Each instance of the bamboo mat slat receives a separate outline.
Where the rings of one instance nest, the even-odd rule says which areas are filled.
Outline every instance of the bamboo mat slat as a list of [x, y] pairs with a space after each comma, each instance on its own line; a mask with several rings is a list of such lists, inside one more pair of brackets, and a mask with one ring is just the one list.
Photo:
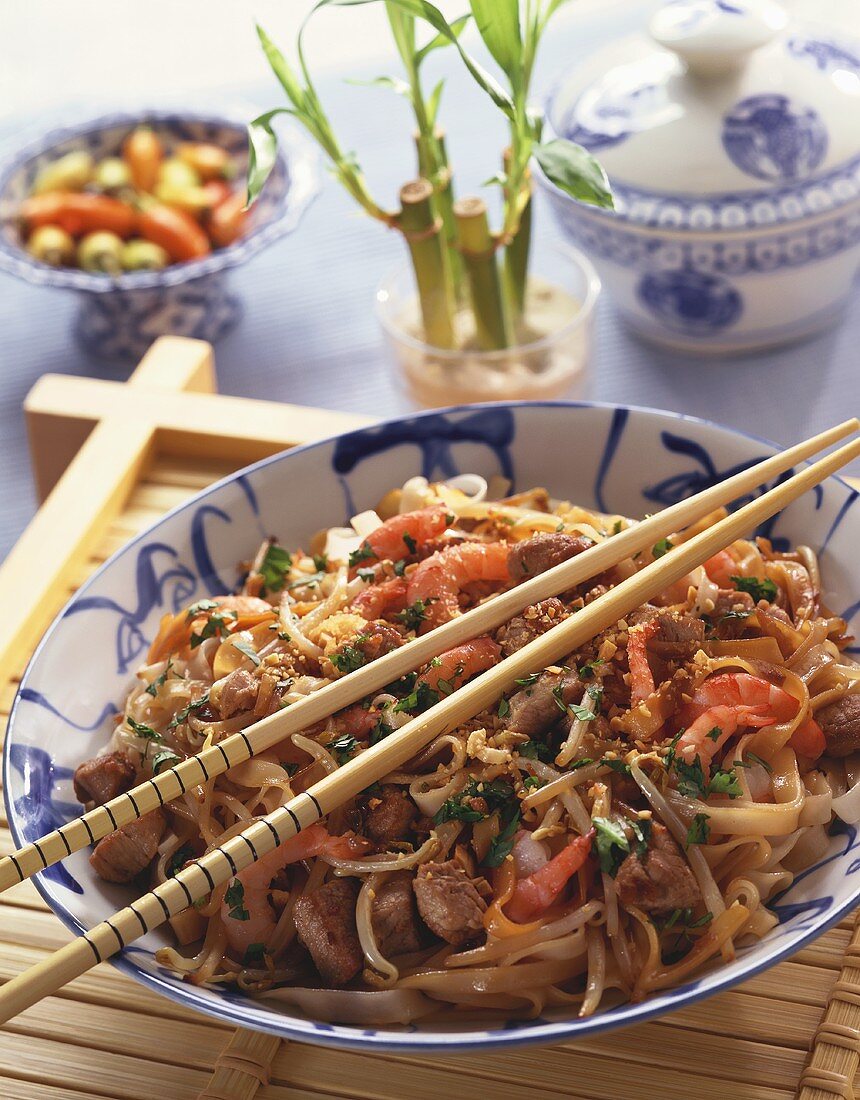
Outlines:
[[[655, 1022], [562, 1046], [440, 1056], [375, 1055], [282, 1042], [273, 1058], [269, 1083], [261, 1086], [217, 1068], [230, 1043], [241, 1052], [243, 1033], [185, 1009], [132, 982], [108, 965], [99, 966], [18, 1018], [0, 1033], [0, 1100], [191, 1100], [227, 1084], [229, 1100], [438, 1100], [446, 1096], [504, 1100], [596, 1100], [723, 1100], [788, 1100], [795, 1095], [808, 1050], [841, 966], [854, 923], [850, 916], [788, 961], [734, 989]], [[84, 561], [64, 574], [57, 604], [131, 537], [192, 494], [229, 473], [239, 462], [173, 454], [155, 456]], [[48, 909], [31, 883], [24, 883], [0, 896], [0, 982], [44, 958], [71, 937]], [[0, 681], [0, 738], [28, 653], [15, 653], [5, 680]], [[4, 814], [0, 813], [0, 854], [14, 849]]]

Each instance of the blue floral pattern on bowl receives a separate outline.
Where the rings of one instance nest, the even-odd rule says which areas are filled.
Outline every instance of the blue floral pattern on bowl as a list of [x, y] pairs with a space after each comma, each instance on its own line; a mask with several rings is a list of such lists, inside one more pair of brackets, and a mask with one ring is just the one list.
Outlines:
[[745, 98], [731, 108], [724, 117], [722, 140], [728, 156], [741, 169], [758, 179], [795, 180], [809, 176], [822, 161], [826, 152], [828, 137], [823, 121], [815, 110], [795, 103], [787, 96], [779, 94], [761, 94]]
[[[526, 403], [457, 408], [398, 420], [292, 450], [237, 473], [190, 500], [123, 548], [82, 587], [46, 634], [24, 676], [11, 714], [4, 756], [4, 791], [11, 832], [18, 845], [77, 815], [70, 777], [77, 763], [103, 749], [135, 665], [158, 628], [160, 616], [195, 598], [210, 595], [234, 583], [236, 566], [265, 534], [277, 534], [286, 545], [305, 544], [312, 533], [372, 505], [390, 488], [419, 473], [440, 478], [467, 471], [510, 477], [516, 490], [540, 483], [556, 496], [635, 516], [687, 497], [773, 451], [772, 445], [699, 420], [653, 410], [580, 404]], [[835, 828], [827, 854], [775, 901], [780, 924], [763, 942], [741, 950], [736, 961], [640, 1004], [624, 1004], [585, 1020], [555, 1008], [537, 1020], [504, 1020], [494, 1025], [463, 1020], [449, 1026], [419, 1022], [406, 1028], [363, 1028], [316, 1022], [280, 1003], [252, 999], [233, 989], [199, 989], [158, 968], [153, 954], [166, 938], [153, 932], [114, 960], [118, 968], [175, 1000], [221, 1019], [296, 1039], [334, 1046], [399, 1050], [469, 1049], [568, 1039], [651, 1018], [704, 997], [755, 974], [799, 949], [855, 906], [860, 898], [856, 828]], [[860, 576], [856, 562], [860, 517], [857, 492], [835, 477], [769, 522], [761, 532], [781, 546], [802, 541], [820, 549], [829, 602], [848, 619], [851, 632], [860, 630]], [[129, 891], [98, 881], [82, 851], [34, 882], [67, 927], [80, 932], [131, 900]]]
[[240, 240], [199, 260], [171, 266], [161, 271], [128, 273], [115, 278], [69, 268], [55, 268], [38, 262], [25, 252], [14, 215], [40, 168], [63, 154], [83, 147], [97, 159], [117, 153], [125, 136], [139, 123], [149, 124], [171, 146], [180, 141], [206, 141], [220, 145], [230, 153], [241, 180], [247, 161], [247, 143], [243, 121], [199, 114], [152, 111], [136, 114], [118, 114], [50, 132], [0, 166], [0, 269], [38, 285], [75, 290], [84, 302], [75, 324], [75, 335], [90, 353], [107, 358], [137, 361], [157, 336], [167, 333], [216, 341], [232, 327], [241, 315], [240, 302], [227, 289], [226, 272], [294, 230], [319, 189], [317, 159], [307, 139], [293, 129], [280, 136], [277, 162], [264, 191], [251, 213], [249, 228]]

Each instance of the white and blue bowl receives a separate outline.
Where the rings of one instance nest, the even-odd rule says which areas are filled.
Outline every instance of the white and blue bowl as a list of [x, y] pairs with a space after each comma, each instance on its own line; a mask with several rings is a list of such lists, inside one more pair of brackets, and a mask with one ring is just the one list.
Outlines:
[[547, 193], [562, 233], [590, 256], [623, 319], [638, 335], [685, 352], [728, 354], [775, 346], [811, 335], [835, 323], [849, 299], [860, 260], [860, 45], [830, 32], [793, 23], [774, 0], [674, 0], [653, 14], [650, 39], [641, 34], [611, 43], [558, 81], [546, 103], [546, 135], [581, 143], [603, 163], [614, 189], [615, 210], [603, 210], [578, 202], [551, 184], [538, 168], [535, 176]]
[[75, 335], [88, 352], [103, 358], [136, 362], [158, 335], [170, 334], [215, 341], [223, 337], [242, 315], [239, 300], [228, 291], [226, 273], [295, 229], [320, 187], [317, 160], [308, 141], [293, 129], [280, 134], [276, 164], [261, 196], [250, 213], [248, 229], [238, 241], [203, 258], [156, 271], [127, 273], [116, 278], [71, 268], [57, 268], [38, 262], [26, 252], [15, 214], [28, 193], [40, 168], [69, 152], [85, 148], [97, 159], [118, 154], [125, 136], [138, 124], [151, 125], [169, 148], [181, 141], [213, 142], [229, 151], [240, 181], [247, 165], [247, 139], [243, 121], [187, 112], [148, 111], [138, 114], [115, 114], [49, 133], [0, 165], [0, 269], [34, 284], [77, 291], [84, 302], [75, 323]]
[[[142, 661], [163, 614], [234, 587], [236, 562], [247, 558], [264, 535], [275, 534], [287, 545], [305, 544], [315, 531], [373, 506], [387, 490], [418, 474], [439, 480], [463, 472], [508, 476], [516, 490], [543, 484], [553, 495], [611, 512], [640, 516], [690, 495], [773, 452], [773, 445], [710, 423], [665, 412], [613, 406], [527, 403], [464, 407], [397, 420], [289, 451], [231, 476], [179, 507], [117, 553], [79, 590], [44, 637], [24, 675], [11, 714], [4, 755], [4, 793], [14, 843], [30, 842], [81, 813], [72, 790], [72, 772], [81, 761], [103, 750], [136, 667]], [[780, 923], [764, 940], [740, 951], [737, 960], [639, 1004], [625, 1004], [584, 1020], [568, 1009], [554, 1009], [535, 1021], [511, 1020], [491, 1026], [464, 1018], [450, 1026], [419, 1022], [409, 1027], [368, 1028], [318, 1022], [283, 1004], [254, 1000], [232, 989], [202, 989], [182, 982], [156, 964], [153, 953], [169, 939], [159, 932], [148, 934], [113, 961], [119, 969], [176, 1001], [232, 1023], [300, 1040], [343, 1047], [407, 1050], [477, 1049], [570, 1039], [660, 1015], [725, 989], [791, 955], [851, 910], [860, 898], [860, 845], [857, 828], [837, 824], [826, 857], [802, 875], [772, 904]], [[820, 550], [827, 602], [860, 630], [860, 507], [857, 492], [835, 477], [766, 524], [765, 533], [779, 546], [803, 542]], [[65, 924], [75, 933], [92, 926], [132, 900], [130, 890], [101, 882], [89, 865], [87, 852], [80, 852], [35, 877], [40, 893]]]

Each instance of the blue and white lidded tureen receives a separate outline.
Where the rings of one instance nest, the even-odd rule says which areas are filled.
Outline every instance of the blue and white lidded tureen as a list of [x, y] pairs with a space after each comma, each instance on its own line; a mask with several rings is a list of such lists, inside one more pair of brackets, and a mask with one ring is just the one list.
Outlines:
[[591, 253], [623, 316], [640, 335], [686, 350], [729, 352], [770, 346], [803, 337], [831, 324], [847, 301], [860, 256], [860, 46], [833, 33], [793, 24], [776, 0], [672, 0], [651, 17], [649, 38], [641, 35], [613, 44], [557, 85], [547, 105], [548, 128], [583, 145], [601, 159], [613, 185], [617, 208], [608, 212], [573, 201], [542, 177], [565, 233]]

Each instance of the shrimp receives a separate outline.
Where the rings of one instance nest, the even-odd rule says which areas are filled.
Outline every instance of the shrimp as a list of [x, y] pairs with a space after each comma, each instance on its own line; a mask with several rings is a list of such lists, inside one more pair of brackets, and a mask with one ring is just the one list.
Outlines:
[[387, 613], [401, 611], [406, 607], [407, 599], [407, 582], [402, 578], [396, 577], [370, 585], [356, 596], [350, 605], [352, 609], [369, 621], [381, 618]]
[[751, 726], [759, 727], [791, 720], [797, 713], [798, 701], [782, 689], [766, 680], [746, 673], [723, 673], [706, 679], [694, 693], [691, 700], [682, 713], [682, 721], [687, 725], [676, 746], [676, 755], [690, 765], [699, 757], [703, 767], [708, 767], [719, 749], [739, 728]]
[[241, 959], [252, 944], [269, 944], [278, 924], [268, 898], [273, 878], [286, 867], [297, 862], [324, 854], [346, 859], [369, 851], [370, 844], [366, 839], [350, 833], [332, 837], [321, 823], [315, 823], [282, 844], [242, 871], [229, 884], [221, 904], [221, 915], [230, 948]]
[[518, 881], [507, 907], [507, 915], [517, 923], [525, 923], [539, 916], [551, 906], [572, 876], [582, 869], [591, 851], [595, 832], [592, 828], [588, 833], [573, 840], [555, 856], [527, 877]]
[[704, 569], [710, 580], [716, 583], [722, 588], [731, 589], [735, 588], [735, 583], [732, 578], [739, 573], [739, 567], [738, 563], [728, 550], [722, 550], [704, 562]]
[[656, 619], [632, 627], [628, 633], [627, 652], [628, 662], [631, 679], [631, 706], [636, 706], [656, 691], [653, 675], [648, 661], [647, 643], [659, 631], [659, 623]]
[[484, 636], [469, 641], [443, 653], [435, 659], [429, 668], [418, 677], [418, 684], [424, 683], [434, 690], [448, 694], [460, 687], [466, 680], [494, 666], [500, 660], [501, 648], [490, 637]]
[[441, 534], [448, 524], [450, 514], [444, 506], [438, 505], [394, 516], [386, 521], [363, 540], [354, 556], [357, 562], [388, 559], [394, 561], [413, 555], [420, 546]]
[[508, 546], [501, 542], [489, 543], [467, 542], [450, 546], [438, 551], [420, 563], [408, 581], [407, 602], [412, 604], [419, 600], [428, 605], [421, 629], [422, 633], [451, 619], [460, 614], [459, 595], [467, 585], [477, 582], [501, 583], [510, 581], [507, 562]]

